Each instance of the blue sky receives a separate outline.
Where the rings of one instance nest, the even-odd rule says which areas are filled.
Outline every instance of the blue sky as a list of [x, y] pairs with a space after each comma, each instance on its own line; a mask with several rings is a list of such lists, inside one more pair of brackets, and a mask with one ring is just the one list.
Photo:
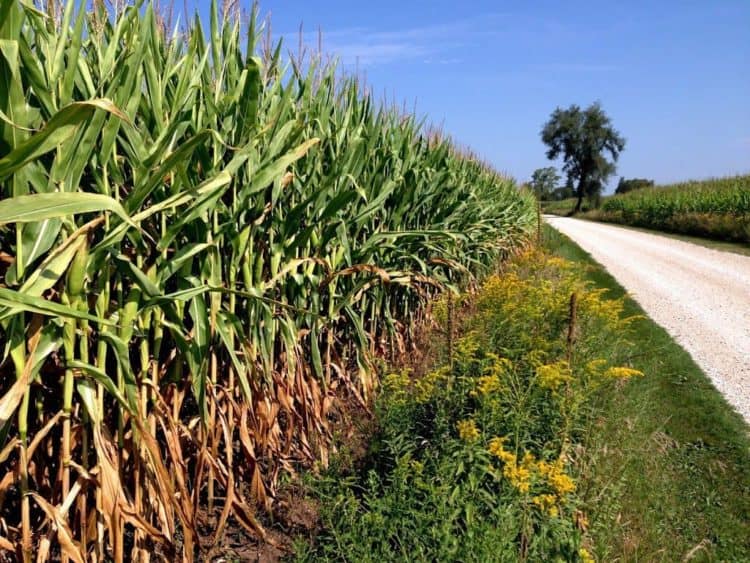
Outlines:
[[421, 0], [343, 1], [261, 0], [261, 14], [271, 14], [273, 33], [290, 38], [289, 48], [297, 44], [298, 26], [303, 22], [306, 41], [317, 44], [317, 28], [323, 29], [323, 50], [337, 56], [351, 69], [358, 63], [375, 93], [406, 102], [465, 145], [471, 147], [499, 168], [524, 181], [535, 168], [549, 165], [538, 133], [555, 106], [586, 105], [598, 99], [628, 143], [618, 165], [618, 176], [652, 178], [661, 183], [687, 179], [750, 172], [750, 0], [726, 1], [592, 2], [576, 1], [522, 2]]

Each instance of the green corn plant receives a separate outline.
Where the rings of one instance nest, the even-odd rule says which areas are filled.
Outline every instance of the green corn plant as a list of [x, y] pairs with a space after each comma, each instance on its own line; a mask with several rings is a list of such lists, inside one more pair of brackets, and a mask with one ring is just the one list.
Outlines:
[[750, 243], [750, 176], [746, 175], [682, 183], [638, 190], [607, 198], [601, 207], [605, 219], [651, 228]]
[[[71, 0], [59, 9], [13, 0], [0, 0], [0, 467], [0, 489], [1, 549], [17, 549], [20, 558], [107, 559], [208, 558], [231, 517], [259, 537], [265, 534], [256, 514], [272, 506], [281, 472], [328, 456], [328, 410], [343, 391], [367, 405], [378, 383], [373, 360], [409, 347], [435, 295], [472, 280], [528, 241], [536, 222], [533, 196], [412, 116], [373, 101], [356, 78], [342, 78], [335, 65], [313, 60], [282, 60], [280, 43], [257, 51], [264, 31], [253, 13], [249, 29], [241, 30], [239, 14], [221, 14], [213, 1], [207, 26], [197, 18], [184, 30], [170, 31], [153, 3], [139, 2], [114, 15], [97, 1], [90, 12]], [[202, 541], [197, 527], [209, 524], [214, 536]]]

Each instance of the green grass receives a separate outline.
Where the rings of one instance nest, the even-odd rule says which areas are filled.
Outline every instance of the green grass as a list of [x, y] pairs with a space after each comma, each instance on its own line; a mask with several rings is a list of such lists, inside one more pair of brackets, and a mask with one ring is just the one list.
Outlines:
[[[570, 215], [573, 211], [577, 203], [577, 198], [569, 198], [564, 200], [554, 201], [545, 201], [541, 202], [543, 213], [564, 216]], [[581, 207], [584, 212], [591, 210], [593, 207], [592, 203], [585, 199], [584, 200]]]
[[[748, 425], [731, 408], [685, 351], [660, 327], [648, 318], [636, 321], [634, 342], [638, 351], [632, 358], [632, 364], [646, 374], [603, 402], [600, 420], [592, 426], [587, 440], [590, 462], [586, 500], [598, 557], [602, 561], [679, 561], [689, 553], [698, 561], [750, 561], [750, 442]], [[624, 296], [624, 289], [586, 253], [564, 236], [548, 228], [545, 233], [548, 246], [561, 257], [576, 261], [586, 268], [587, 276], [599, 286], [609, 289], [612, 296]], [[644, 314], [632, 299], [626, 299], [626, 313]]]

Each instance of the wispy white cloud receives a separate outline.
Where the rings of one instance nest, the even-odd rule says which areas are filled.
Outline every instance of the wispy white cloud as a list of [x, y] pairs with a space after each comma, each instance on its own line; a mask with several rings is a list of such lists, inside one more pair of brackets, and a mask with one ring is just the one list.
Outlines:
[[423, 64], [447, 65], [460, 64], [465, 60], [459, 57], [448, 57], [446, 58], [427, 58], [423, 60]]
[[540, 65], [539, 70], [548, 72], [571, 73], [601, 73], [614, 72], [620, 70], [620, 67], [614, 65], [593, 63], [551, 63], [553, 64]]
[[[461, 48], [484, 37], [500, 33], [498, 24], [504, 16], [497, 14], [488, 14], [483, 16], [463, 19], [448, 23], [394, 30], [380, 30], [361, 27], [342, 29], [322, 33], [322, 46], [324, 52], [336, 57], [345, 65], [373, 66], [402, 61], [419, 61], [425, 64], [439, 64], [444, 65], [461, 63], [462, 59], [454, 54]], [[316, 51], [318, 38], [316, 33], [304, 33], [302, 41], [310, 48]], [[297, 45], [299, 38], [297, 33], [284, 34], [286, 42]]]
[[[555, 38], [560, 41], [575, 41], [575, 32], [559, 21], [542, 17], [505, 13], [487, 13], [443, 23], [385, 30], [359, 26], [328, 31], [323, 30], [321, 36], [316, 32], [306, 32], [302, 34], [302, 41], [308, 51], [317, 52], [321, 38], [323, 53], [338, 59], [344, 66], [364, 68], [401, 62], [415, 62], [427, 65], [456, 65], [464, 62], [466, 58], [486, 51], [488, 45], [507, 45], [509, 49], [522, 48]], [[537, 73], [605, 73], [620, 70], [616, 66], [596, 61], [561, 61], [533, 65], [525, 70]], [[299, 32], [281, 34], [285, 43], [294, 50], [298, 49]]]
[[364, 35], [348, 41], [328, 42], [324, 48], [335, 56], [345, 65], [354, 65], [369, 66], [390, 63], [410, 59], [418, 59], [430, 55], [436, 52], [430, 46], [413, 41], [390, 41], [378, 40]]

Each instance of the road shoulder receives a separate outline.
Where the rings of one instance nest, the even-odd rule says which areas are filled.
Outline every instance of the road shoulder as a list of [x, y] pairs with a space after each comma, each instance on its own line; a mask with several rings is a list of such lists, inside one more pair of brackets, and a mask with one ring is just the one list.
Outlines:
[[[592, 531], [600, 560], [674, 561], [683, 559], [741, 561], [750, 559], [750, 428], [728, 404], [689, 355], [659, 326], [647, 317], [635, 301], [627, 299], [625, 312], [644, 316], [635, 324], [638, 355], [631, 360], [646, 376], [623, 388], [621, 393], [604, 402], [605, 414], [588, 430], [592, 480], [586, 502], [591, 513]], [[550, 228], [545, 230], [545, 238], [549, 247], [561, 257], [579, 262], [591, 281], [616, 296], [625, 295], [625, 289], [583, 250], [568, 238]]]

